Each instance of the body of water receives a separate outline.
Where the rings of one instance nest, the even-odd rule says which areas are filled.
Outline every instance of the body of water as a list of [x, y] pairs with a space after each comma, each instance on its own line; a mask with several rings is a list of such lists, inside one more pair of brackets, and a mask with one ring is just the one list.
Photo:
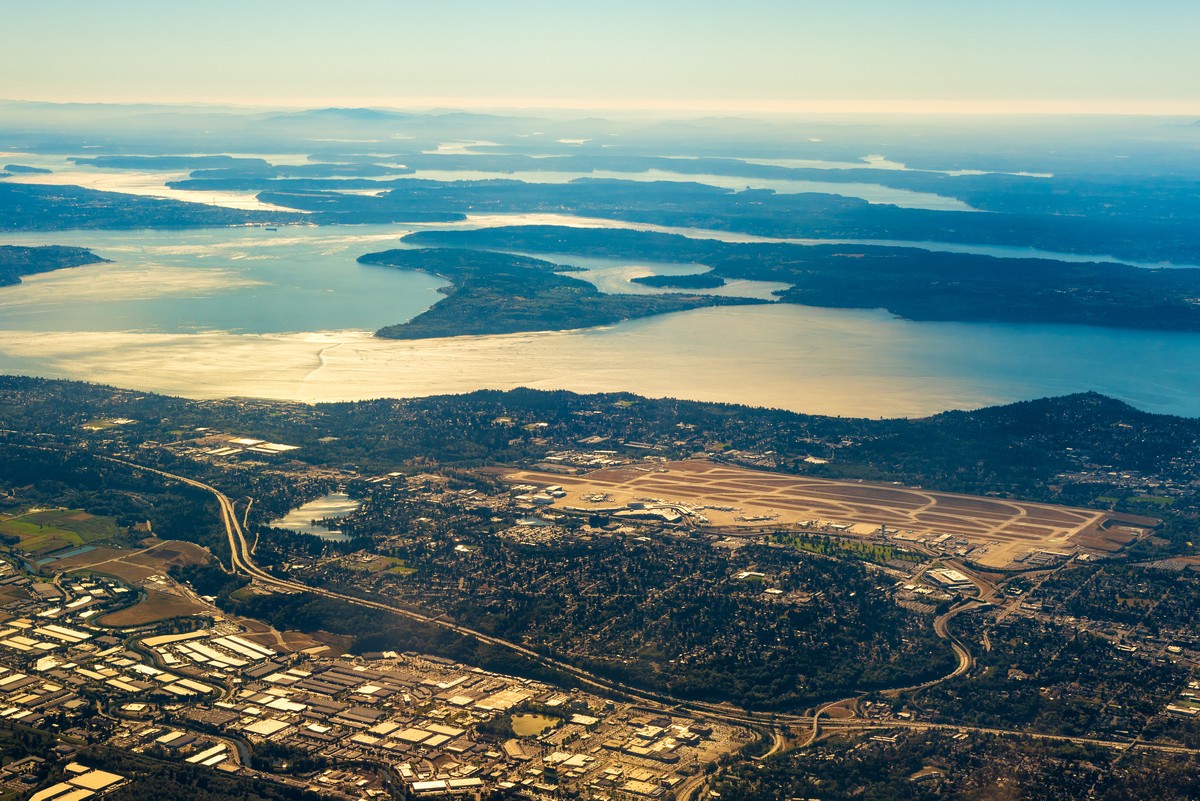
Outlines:
[[560, 226], [587, 228], [623, 229], [682, 235], [688, 237], [734, 243], [777, 243], [807, 245], [835, 244], [840, 245], [873, 245], [891, 247], [910, 247], [935, 251], [978, 254], [1004, 258], [1038, 258], [1079, 263], [1114, 262], [1145, 268], [1200, 267], [1196, 265], [1166, 262], [1142, 262], [1105, 254], [1066, 253], [1021, 246], [879, 239], [826, 239], [770, 237], [733, 231], [657, 225], [604, 218], [551, 213], [529, 214], [471, 214], [465, 222], [443, 224], [437, 227], [455, 229], [469, 229], [489, 227], [523, 225]]
[[[412, 317], [438, 300], [441, 281], [425, 274], [358, 265], [356, 256], [394, 246], [410, 226], [347, 226], [183, 231], [94, 231], [8, 235], [11, 244], [71, 244], [87, 246], [114, 262], [49, 273], [0, 290], [0, 372], [85, 380], [190, 397], [252, 396], [307, 401], [402, 397], [524, 386], [585, 392], [618, 391], [856, 416], [912, 416], [1090, 389], [1114, 396], [1147, 410], [1200, 417], [1200, 335], [1053, 325], [910, 322], [877, 310], [834, 310], [781, 304], [696, 310], [578, 331], [407, 341], [376, 340], [369, 331]], [[562, 258], [579, 264], [604, 291], [629, 290], [631, 274], [696, 271], [700, 266]], [[537, 216], [474, 219], [466, 225], [564, 222]]]
[[736, 279], [727, 279], [724, 286], [704, 289], [687, 289], [649, 286], [632, 280], [636, 278], [658, 275], [679, 276], [710, 272], [712, 267], [693, 263], [673, 263], [600, 257], [587, 257], [568, 254], [526, 253], [520, 254], [565, 266], [580, 268], [576, 271], [564, 272], [565, 276], [589, 282], [602, 292], [609, 294], [650, 294], [681, 293], [753, 298], [771, 301], [778, 300], [774, 293], [792, 287], [789, 283]]
[[360, 502], [343, 493], [331, 493], [301, 506], [291, 511], [285, 517], [269, 522], [270, 526], [313, 536], [332, 541], [346, 541], [350, 537], [340, 531], [318, 523], [318, 521], [344, 517], [355, 511], [361, 506]]
[[[190, 171], [131, 170], [80, 165], [70, 161], [65, 156], [28, 153], [4, 153], [6, 160], [26, 166], [50, 169], [51, 173], [16, 174], [1, 180], [11, 183], [78, 186], [101, 191], [108, 191], [210, 204], [228, 208], [269, 211], [297, 211], [258, 201], [255, 191], [222, 190], [199, 192], [169, 188], [166, 183], [187, 179]], [[286, 156], [266, 156], [274, 164], [304, 163], [304, 157]]]
[[[958, 199], [931, 193], [894, 188], [871, 182], [830, 182], [684, 173], [658, 169], [633, 172], [598, 170], [590, 172], [537, 170], [506, 172], [479, 170], [422, 170], [375, 178], [382, 183], [378, 190], [352, 190], [357, 194], [390, 189], [384, 182], [397, 179], [416, 179], [450, 181], [506, 179], [537, 183], [564, 183], [581, 178], [597, 178], [636, 181], [667, 181], [699, 183], [736, 190], [751, 188], [772, 190], [782, 194], [819, 193], [864, 199], [871, 203], [890, 204], [906, 208], [971, 211], [972, 207]], [[254, 191], [220, 190], [199, 191], [169, 188], [166, 183], [188, 179], [190, 171], [127, 170], [74, 164], [64, 156], [16, 153], [9, 156], [23, 165], [53, 170], [48, 174], [18, 174], [2, 180], [14, 183], [73, 185], [95, 189], [205, 203], [239, 209], [295, 211], [259, 201]], [[304, 163], [304, 157], [293, 155], [263, 156], [274, 164]], [[458, 153], [452, 149], [441, 152]]]
[[440, 181], [489, 180], [503, 179], [524, 181], [530, 183], [563, 183], [582, 178], [608, 179], [634, 181], [665, 181], [698, 183], [740, 191], [746, 189], [769, 189], [781, 194], [816, 193], [858, 198], [877, 204], [889, 204], [906, 208], [939, 210], [975, 211], [972, 207], [958, 199], [931, 193], [900, 189], [867, 182], [832, 182], [684, 173], [657, 169], [635, 172], [597, 170], [590, 172], [521, 171], [503, 172], [480, 170], [438, 170], [420, 169], [409, 175], [399, 177]]
[[5, 244], [61, 244], [85, 247], [111, 262], [25, 277], [20, 285], [0, 289], [0, 330], [178, 333], [217, 331], [254, 334], [353, 329], [372, 330], [413, 317], [440, 299], [437, 289], [447, 284], [435, 276], [355, 263], [359, 255], [396, 246], [407, 230], [393, 226], [351, 226], [332, 228], [284, 226], [275, 231], [254, 227], [165, 231], [89, 231], [3, 235]]

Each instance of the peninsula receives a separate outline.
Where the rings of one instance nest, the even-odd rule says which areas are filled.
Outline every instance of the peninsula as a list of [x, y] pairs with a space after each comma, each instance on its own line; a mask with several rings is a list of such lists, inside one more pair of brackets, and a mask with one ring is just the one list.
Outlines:
[[107, 261], [82, 248], [63, 246], [25, 247], [6, 245], [0, 245], [0, 286], [9, 286], [19, 284], [23, 276]]
[[462, 231], [431, 231], [408, 235], [404, 241], [414, 245], [503, 249], [525, 252], [699, 263], [713, 266], [702, 278], [743, 279], [792, 283], [779, 297], [782, 302], [830, 308], [883, 308], [908, 320], [931, 321], [1073, 324], [1154, 330], [1200, 331], [1200, 268], [1147, 269], [1119, 263], [1087, 263], [1028, 258], [999, 258], [986, 255], [931, 251], [918, 248], [849, 244], [730, 243], [654, 232], [550, 226], [521, 226]]
[[360, 256], [358, 262], [427, 272], [452, 282], [445, 298], [411, 320], [379, 329], [377, 336], [396, 339], [415, 339], [573, 329], [612, 324], [625, 320], [716, 305], [736, 305], [762, 302], [757, 300], [689, 294], [638, 295], [604, 294], [588, 283], [559, 273], [570, 268], [531, 258], [495, 252], [442, 248], [426, 249], [397, 249]]

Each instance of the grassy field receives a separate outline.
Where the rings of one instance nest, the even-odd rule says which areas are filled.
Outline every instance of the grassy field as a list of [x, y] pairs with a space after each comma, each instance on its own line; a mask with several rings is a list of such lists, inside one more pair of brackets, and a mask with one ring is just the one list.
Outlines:
[[1175, 500], [1169, 497], [1157, 496], [1134, 496], [1129, 499], [1130, 502], [1157, 506], [1171, 506]]
[[154, 589], [147, 589], [145, 599], [135, 605], [104, 616], [97, 621], [100, 625], [114, 627], [125, 627], [136, 626], [182, 616], [191, 616], [206, 610], [186, 598]]
[[901, 550], [889, 545], [824, 536], [776, 534], [774, 538], [777, 542], [785, 543], [806, 551], [831, 556], [857, 558], [879, 564], [886, 564], [893, 560], [898, 560], [919, 563], [924, 558], [917, 553]]
[[114, 538], [123, 533], [114, 518], [94, 516], [79, 510], [45, 510], [32, 512], [0, 522], [0, 536], [4, 536], [10, 543], [31, 554], [42, 554], [61, 549]]
[[360, 570], [375, 573], [385, 572], [407, 575], [415, 573], [416, 569], [408, 566], [404, 560], [391, 557], [376, 556], [367, 561], [344, 560], [343, 565], [354, 570]]

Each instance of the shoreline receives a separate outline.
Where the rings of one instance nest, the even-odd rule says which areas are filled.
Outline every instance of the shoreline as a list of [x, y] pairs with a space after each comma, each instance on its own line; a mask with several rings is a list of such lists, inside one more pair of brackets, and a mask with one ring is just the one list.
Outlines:
[[[677, 398], [847, 417], [916, 417], [1090, 390], [1115, 397], [1145, 411], [1199, 417], [1200, 407], [1188, 386], [1197, 379], [1184, 369], [1170, 382], [1145, 386], [1114, 367], [1105, 381], [1074, 382], [1051, 361], [1020, 382], [1012, 376], [1029, 365], [1000, 346], [1023, 335], [998, 325], [994, 341], [958, 343], [961, 326], [946, 324], [931, 343], [909, 324], [877, 311], [847, 313], [788, 306], [708, 308], [592, 329], [419, 340], [386, 340], [360, 329], [277, 334], [0, 331], [0, 373], [79, 380], [196, 399], [242, 396], [307, 403], [417, 397], [525, 387], [589, 393], [625, 391], [652, 398]], [[1058, 360], [1078, 358], [1072, 348], [1090, 347], [1089, 358], [1102, 361], [1106, 342], [1093, 343], [1085, 331], [1039, 331], [1026, 333], [1038, 341], [1057, 336]], [[986, 364], [966, 376], [956, 365], [963, 359], [999, 360], [995, 371]], [[927, 352], [961, 343], [960, 353], [939, 353], [931, 366]], [[890, 326], [888, 343], [878, 344], [880, 326]], [[1181, 364], [1173, 351], [1159, 357]]]

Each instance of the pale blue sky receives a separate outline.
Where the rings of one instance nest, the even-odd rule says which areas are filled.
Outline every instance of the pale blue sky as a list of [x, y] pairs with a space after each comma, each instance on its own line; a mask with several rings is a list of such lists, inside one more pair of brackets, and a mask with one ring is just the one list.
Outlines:
[[4, 44], [0, 51], [0, 98], [63, 101], [216, 102], [291, 105], [407, 105], [629, 107], [737, 110], [1089, 110], [1200, 113], [1200, 3], [1196, 0], [809, 0], [544, 2], [540, 0], [446, 0], [442, 2], [265, 0], [3, 0]]

